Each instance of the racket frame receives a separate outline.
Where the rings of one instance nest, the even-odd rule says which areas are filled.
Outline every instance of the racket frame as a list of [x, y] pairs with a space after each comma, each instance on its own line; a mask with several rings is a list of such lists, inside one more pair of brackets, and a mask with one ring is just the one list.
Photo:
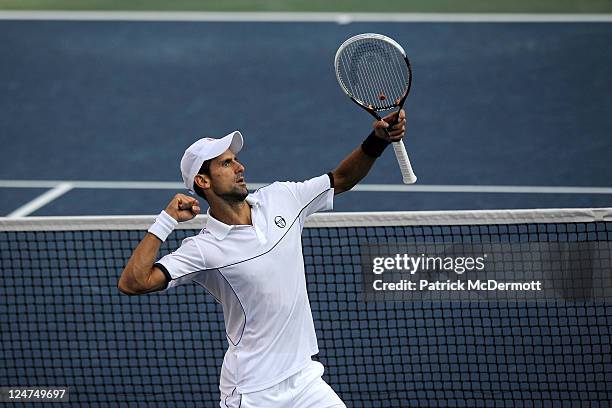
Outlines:
[[[365, 33], [351, 37], [341, 44], [336, 53], [334, 61], [334, 65], [336, 73], [336, 77], [342, 89], [351, 100], [369, 113], [375, 118], [380, 121], [382, 117], [379, 112], [397, 108], [398, 111], [402, 109], [409, 93], [412, 83], [412, 71], [411, 64], [402, 46], [391, 38], [380, 34], [372, 33]], [[342, 80], [339, 70], [340, 58], [342, 51], [352, 43], [366, 39], [377, 39], [388, 43], [400, 51], [408, 71], [408, 82], [405, 92], [399, 100], [393, 101], [390, 105], [386, 105], [379, 108], [375, 108], [356, 98]], [[392, 143], [396, 157], [402, 173], [403, 181], [406, 184], [412, 184], [416, 182], [417, 178], [413, 170], [406, 151], [404, 143], [401, 139], [400, 141]], [[389, 135], [387, 129], [383, 130]], [[390, 123], [391, 126], [396, 123]]]

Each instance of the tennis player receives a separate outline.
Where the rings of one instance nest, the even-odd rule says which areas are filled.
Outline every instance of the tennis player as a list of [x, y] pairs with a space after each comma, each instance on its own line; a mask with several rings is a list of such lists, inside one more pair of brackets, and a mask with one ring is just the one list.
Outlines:
[[200, 233], [184, 240], [179, 248], [155, 262], [159, 248], [178, 223], [191, 219], [201, 212], [196, 198], [178, 193], [159, 215], [133, 253], [119, 279], [118, 287], [123, 293], [134, 295], [159, 291], [187, 283], [194, 283], [204, 288], [222, 305], [229, 346], [224, 358], [220, 377], [221, 408], [338, 408], [346, 406], [328, 384], [321, 378], [324, 369], [321, 363], [311, 360], [319, 352], [307, 293], [302, 252], [301, 233], [306, 217], [314, 212], [332, 209], [333, 196], [351, 189], [366, 175], [376, 159], [390, 142], [402, 139], [405, 131], [405, 114], [402, 110], [373, 123], [373, 132], [330, 173], [301, 182], [276, 182], [249, 194], [244, 177], [245, 167], [235, 157], [244, 144], [241, 134], [236, 131], [220, 139], [199, 139], [187, 149], [181, 161], [182, 176], [187, 188], [206, 200], [209, 205], [208, 216]]

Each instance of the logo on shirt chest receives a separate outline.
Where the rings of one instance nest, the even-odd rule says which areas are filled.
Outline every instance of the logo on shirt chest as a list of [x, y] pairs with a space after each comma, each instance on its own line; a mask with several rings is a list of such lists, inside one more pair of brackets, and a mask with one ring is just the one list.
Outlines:
[[284, 228], [286, 226], [286, 222], [284, 218], [281, 216], [276, 216], [274, 219], [275, 224], [280, 228]]

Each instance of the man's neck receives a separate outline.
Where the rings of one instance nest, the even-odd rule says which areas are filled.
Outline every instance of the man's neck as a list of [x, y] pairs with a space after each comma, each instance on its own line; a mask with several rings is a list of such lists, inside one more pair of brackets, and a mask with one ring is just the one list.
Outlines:
[[251, 216], [251, 207], [245, 200], [241, 201], [231, 202], [219, 200], [213, 203], [210, 203], [210, 215], [227, 225], [251, 225], [252, 221]]

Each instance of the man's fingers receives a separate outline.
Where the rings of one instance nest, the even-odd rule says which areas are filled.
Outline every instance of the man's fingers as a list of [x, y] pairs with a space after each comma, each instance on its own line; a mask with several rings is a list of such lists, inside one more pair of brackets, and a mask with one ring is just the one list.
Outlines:
[[201, 210], [198, 202], [195, 198], [182, 194], [176, 194], [170, 202], [166, 208], [165, 211], [169, 214], [179, 222], [188, 220], [199, 214]]
[[391, 131], [402, 129], [405, 128], [406, 121], [404, 120], [401, 121], [391, 126], [386, 130]]
[[387, 124], [394, 124], [402, 122], [405, 122], [406, 116], [405, 112], [402, 108], [402, 110], [394, 112], [391, 113], [385, 116], [380, 120], [374, 122], [375, 127], [376, 126], [384, 126], [385, 122]]
[[384, 116], [382, 120], [386, 122], [391, 123], [395, 122], [397, 119], [397, 112], [393, 112], [389, 114], [385, 116]]
[[189, 208], [194, 215], [196, 215], [200, 213], [200, 208], [199, 204], [196, 199], [195, 201], [191, 206], [190, 208]]
[[188, 201], [180, 200], [179, 200], [178, 204], [178, 208], [182, 210], [186, 210], [190, 209], [193, 205], [193, 203]]
[[405, 121], [406, 115], [405, 111], [402, 109], [398, 112], [396, 112], [397, 116], [396, 115], [395, 120], [399, 122], [404, 121]]
[[192, 208], [192, 206], [197, 205], [198, 205], [198, 203], [196, 199], [192, 197], [189, 197], [184, 195], [181, 195], [177, 196], [177, 207], [182, 210], [186, 210]]
[[382, 129], [387, 128], [390, 126], [389, 123], [383, 120], [379, 120], [381, 121], [376, 121], [373, 123], [373, 127], [376, 129]]
[[404, 120], [399, 123], [395, 125], [388, 129], [387, 130], [389, 134], [391, 142], [392, 141], [397, 141], [401, 139], [404, 136], [405, 132], [405, 120]]
[[405, 133], [406, 121], [406, 115], [404, 110], [403, 110], [386, 115], [382, 120], [373, 122], [373, 127], [378, 137], [393, 142], [401, 140]]
[[406, 116], [404, 111], [402, 108], [402, 110], [390, 113], [384, 117], [383, 116], [383, 120], [387, 122], [392, 123], [398, 122], [404, 120]]
[[200, 212], [201, 211], [199, 206], [197, 205], [195, 205], [191, 207], [191, 211], [194, 215], [198, 215]]

